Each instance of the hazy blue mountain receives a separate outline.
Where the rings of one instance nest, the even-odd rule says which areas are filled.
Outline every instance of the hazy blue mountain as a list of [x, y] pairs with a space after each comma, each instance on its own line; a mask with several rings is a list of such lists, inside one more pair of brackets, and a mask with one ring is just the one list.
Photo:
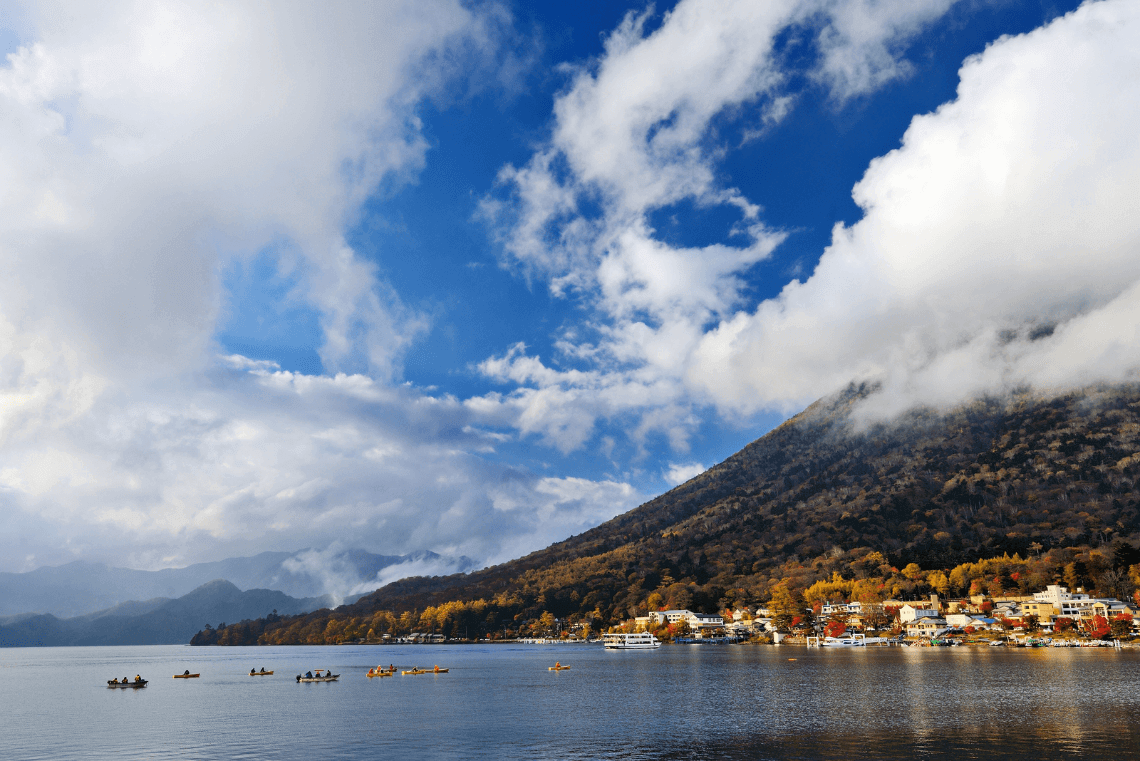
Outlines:
[[421, 566], [435, 564], [451, 572], [469, 570], [472, 564], [468, 558], [450, 559], [428, 552], [402, 556], [377, 555], [363, 550], [353, 549], [339, 552], [304, 550], [296, 552], [265, 552], [252, 557], [233, 558], [179, 568], [147, 571], [111, 567], [104, 564], [79, 561], [55, 567], [44, 567], [25, 573], [0, 573], [0, 617], [32, 612], [62, 617], [73, 617], [107, 609], [129, 601], [178, 598], [214, 579], [225, 579], [241, 590], [259, 589], [276, 590], [294, 598], [317, 597], [328, 594], [339, 601], [351, 599], [382, 585], [381, 581], [369, 587], [381, 572], [406, 563], [416, 567], [408, 575], [422, 575]]
[[193, 635], [207, 624], [213, 626], [266, 616], [276, 611], [281, 615], [309, 612], [332, 604], [328, 597], [294, 598], [277, 591], [262, 589], [241, 590], [230, 582], [219, 579], [207, 583], [176, 599], [161, 598], [123, 603], [102, 611], [69, 618], [61, 618], [48, 614], [10, 616], [0, 619], [0, 647], [37, 646], [173, 644], [188, 643]]

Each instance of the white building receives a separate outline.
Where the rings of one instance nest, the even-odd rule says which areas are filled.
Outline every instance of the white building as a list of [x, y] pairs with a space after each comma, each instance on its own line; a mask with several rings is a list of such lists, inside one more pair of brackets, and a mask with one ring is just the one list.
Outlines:
[[862, 615], [863, 611], [863, 607], [861, 602], [851, 602], [849, 603], [839, 603], [823, 605], [821, 609], [821, 615], [825, 616], [838, 615]]
[[688, 621], [690, 617], [694, 615], [691, 611], [681, 610], [654, 611], [649, 613], [648, 617], [651, 623], [659, 623], [672, 624], [681, 621]]
[[907, 624], [906, 628], [907, 636], [916, 637], [932, 636], [944, 631], [947, 627], [947, 620], [936, 616], [922, 616]]
[[899, 618], [901, 623], [908, 623], [924, 617], [939, 617], [938, 611], [934, 609], [922, 607], [916, 607], [908, 604], [901, 607], [899, 611]]

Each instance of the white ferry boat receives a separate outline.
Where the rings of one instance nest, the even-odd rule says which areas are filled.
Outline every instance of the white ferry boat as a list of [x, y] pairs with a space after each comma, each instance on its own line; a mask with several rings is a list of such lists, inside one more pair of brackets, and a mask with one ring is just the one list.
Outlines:
[[631, 634], [621, 633], [605, 634], [603, 639], [605, 649], [625, 649], [642, 650], [659, 648], [661, 643], [653, 634], [645, 632]]

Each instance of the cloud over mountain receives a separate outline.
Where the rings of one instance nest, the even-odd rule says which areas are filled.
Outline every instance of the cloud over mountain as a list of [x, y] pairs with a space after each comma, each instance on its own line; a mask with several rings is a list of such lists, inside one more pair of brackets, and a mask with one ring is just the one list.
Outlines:
[[[962, 65], [957, 99], [913, 120], [898, 149], [873, 161], [852, 193], [865, 216], [851, 226], [839, 225], [811, 276], [788, 283], [778, 296], [749, 305], [749, 269], [779, 249], [789, 232], [765, 225], [763, 210], [721, 179], [728, 129], [747, 115], [776, 123], [795, 107], [797, 80], [819, 81], [839, 104], [907, 73], [906, 45], [952, 5], [901, 3], [680, 4], [648, 32], [645, 16], [631, 15], [609, 39], [604, 56], [576, 74], [571, 87], [556, 103], [550, 141], [525, 166], [502, 169], [503, 192], [487, 199], [484, 212], [498, 224], [510, 265], [546, 282], [554, 295], [581, 300], [593, 320], [568, 330], [552, 363], [516, 347], [481, 366], [488, 376], [519, 387], [499, 402], [515, 410], [521, 425], [569, 449], [584, 445], [594, 419], [632, 417], [634, 436], [660, 430], [683, 452], [702, 405], [713, 405], [727, 418], [770, 410], [789, 412], [854, 380], [879, 380], [884, 392], [867, 403], [868, 414], [891, 414], [916, 403], [942, 404], [1023, 385], [1052, 386], [1131, 377], [1139, 360], [1137, 195], [1129, 189], [1140, 169], [1133, 124], [1140, 109], [1137, 8], [1134, 3], [1094, 1], [1032, 33], [1000, 39]], [[650, 219], [680, 203], [737, 210], [736, 224], [723, 230], [724, 242], [694, 248], [675, 245], [653, 229]], [[786, 38], [807, 40], [806, 68], [789, 65]]]

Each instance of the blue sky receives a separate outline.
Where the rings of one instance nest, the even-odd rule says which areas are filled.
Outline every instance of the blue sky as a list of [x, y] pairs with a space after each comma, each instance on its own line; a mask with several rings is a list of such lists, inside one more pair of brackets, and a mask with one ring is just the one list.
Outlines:
[[[604, 54], [603, 42], [628, 13], [646, 13], [647, 4], [588, 3], [581, 5], [541, 4], [510, 7], [520, 38], [519, 57], [532, 57], [516, 88], [495, 88], [443, 103], [425, 103], [418, 111], [429, 147], [423, 169], [407, 185], [369, 199], [347, 237], [358, 255], [373, 262], [405, 302], [431, 316], [431, 328], [404, 357], [401, 377], [416, 386], [467, 398], [503, 388], [477, 371], [477, 364], [520, 340], [538, 357], [553, 357], [556, 332], [584, 318], [580, 299], [553, 297], [541, 282], [530, 282], [501, 266], [502, 253], [478, 213], [479, 200], [494, 191], [496, 175], [505, 164], [522, 164], [549, 135], [553, 102], [570, 80], [561, 65], [584, 65]], [[955, 5], [935, 23], [905, 42], [908, 73], [877, 90], [839, 104], [822, 85], [795, 81], [800, 99], [786, 118], [762, 137], [745, 142], [740, 132], [751, 128], [748, 113], [726, 116], [714, 143], [727, 153], [715, 168], [723, 181], [763, 207], [765, 223], [790, 233], [770, 258], [747, 271], [746, 308], [776, 295], [789, 280], [809, 275], [829, 241], [834, 223], [852, 224], [862, 216], [850, 193], [872, 159], [896, 148], [913, 115], [931, 111], [954, 97], [961, 62], [1002, 35], [1028, 32], [1080, 4], [1071, 2]], [[323, 338], [315, 311], [281, 302], [289, 282], [278, 277], [272, 255], [233, 270], [228, 285], [233, 313], [216, 335], [224, 351], [276, 362], [285, 370], [323, 372], [318, 351]], [[666, 488], [660, 463], [676, 456], [665, 441], [647, 441], [649, 455], [610, 458], [593, 449], [558, 456], [524, 441], [500, 447], [496, 456], [531, 467], [592, 478], [629, 478], [647, 494]], [[711, 466], [784, 419], [780, 410], [729, 420], [705, 408], [685, 459]], [[700, 246], [729, 241], [736, 216], [724, 208], [698, 209], [685, 202], [652, 211], [651, 220], [659, 237], [676, 246]], [[784, 42], [801, 71], [814, 65], [814, 45]], [[644, 32], [651, 35], [673, 6], [654, 3]], [[622, 420], [600, 430], [620, 440]]]
[[1135, 377], [1140, 356], [1131, 296], [1140, 278], [1134, 194], [1136, 90], [1136, 6], [1122, 0], [1085, 3], [866, 0], [688, 1], [673, 4], [347, 3], [328, 11], [302, 5], [115, 4], [104, 14], [66, 3], [10, 5], [0, 40], [9, 55], [0, 77], [4, 136], [6, 283], [0, 286], [0, 489], [5, 535], [36, 538], [4, 553], [10, 571], [82, 557], [104, 559], [109, 539], [129, 548], [126, 565], [154, 568], [270, 549], [356, 545], [388, 554], [426, 549], [497, 563], [594, 526], [720, 461], [809, 403], [854, 381], [874, 380], [882, 387], [856, 414], [882, 420], [914, 404], [945, 405], [1029, 385], [1045, 390]]

